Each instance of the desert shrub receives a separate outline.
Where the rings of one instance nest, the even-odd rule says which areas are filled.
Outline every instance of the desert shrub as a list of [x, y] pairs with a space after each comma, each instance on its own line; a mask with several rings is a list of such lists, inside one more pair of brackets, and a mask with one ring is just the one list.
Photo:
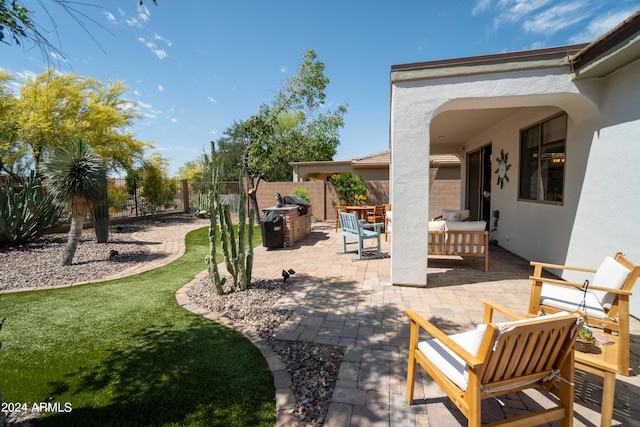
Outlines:
[[124, 209], [127, 205], [128, 195], [129, 191], [126, 186], [117, 186], [110, 182], [108, 188], [108, 205], [114, 212], [118, 212]]
[[293, 194], [303, 198], [308, 202], [311, 202], [311, 196], [309, 192], [306, 188], [302, 187], [297, 187], [292, 190]]
[[0, 246], [17, 246], [36, 239], [49, 232], [53, 231], [63, 223], [62, 208], [54, 200], [52, 196], [44, 191], [40, 179], [32, 174], [24, 180], [24, 185], [21, 191], [14, 190], [8, 178], [7, 188], [0, 188]]
[[361, 202], [366, 201], [366, 196], [367, 184], [361, 176], [345, 172], [339, 174], [335, 174], [330, 177], [329, 180], [335, 189], [339, 200], [348, 204], [356, 201]]

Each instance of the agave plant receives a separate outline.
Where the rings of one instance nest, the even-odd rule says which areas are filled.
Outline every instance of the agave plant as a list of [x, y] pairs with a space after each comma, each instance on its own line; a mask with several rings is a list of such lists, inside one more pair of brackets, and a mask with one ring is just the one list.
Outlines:
[[71, 221], [67, 244], [63, 252], [62, 265], [71, 265], [80, 239], [84, 222], [91, 206], [102, 201], [107, 184], [106, 165], [103, 159], [93, 149], [88, 143], [81, 138], [77, 138], [68, 148], [58, 148], [43, 164], [42, 170], [46, 180], [47, 188], [60, 203], [69, 208], [69, 214]]
[[7, 176], [7, 189], [0, 187], [0, 246], [17, 246], [36, 239], [43, 235], [56, 229], [61, 225], [62, 210], [55, 202], [52, 196], [43, 190], [40, 179], [33, 173], [24, 180], [21, 191], [14, 190], [11, 179]]

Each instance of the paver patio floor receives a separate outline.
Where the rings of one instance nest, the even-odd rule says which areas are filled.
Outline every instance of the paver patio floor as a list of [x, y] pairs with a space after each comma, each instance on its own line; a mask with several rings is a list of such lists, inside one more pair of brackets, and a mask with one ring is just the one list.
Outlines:
[[[484, 273], [481, 260], [429, 259], [428, 286], [424, 288], [392, 286], [390, 279], [389, 242], [381, 242], [385, 258], [352, 262], [353, 254], [342, 254], [341, 235], [333, 222], [313, 222], [311, 236], [291, 247], [279, 249], [255, 248], [253, 278], [280, 278], [283, 269], [295, 269], [294, 285], [287, 295], [279, 300], [274, 308], [290, 310], [294, 313], [284, 325], [277, 339], [342, 345], [345, 352], [325, 423], [327, 427], [368, 426], [466, 426], [466, 421], [437, 385], [419, 367], [417, 376], [414, 405], [409, 406], [405, 400], [409, 323], [403, 311], [408, 308], [414, 309], [448, 334], [472, 329], [482, 321], [483, 309], [480, 300], [486, 298], [523, 314], [528, 306], [531, 268], [529, 262], [498, 247], [490, 247], [490, 271]], [[631, 377], [617, 375], [613, 420], [613, 426], [640, 426], [640, 321], [631, 318]], [[574, 426], [599, 426], [602, 391], [602, 378], [576, 371]], [[527, 392], [499, 396], [505, 407], [492, 398], [483, 401], [484, 422], [496, 421], [533, 410], [548, 401], [539, 392]], [[297, 425], [289, 410], [294, 397], [288, 386], [290, 379], [277, 355], [256, 337], [252, 337], [263, 352], [274, 374], [278, 426]], [[186, 287], [177, 292], [178, 302], [186, 308], [211, 319], [232, 325], [218, 315], [193, 305], [186, 295]]]
[[[262, 247], [255, 249], [254, 277], [279, 278], [282, 270], [293, 268], [296, 272], [294, 288], [278, 302], [276, 308], [293, 310], [293, 314], [276, 338], [342, 345], [346, 349], [325, 426], [422, 426], [467, 425], [463, 417], [420, 367], [416, 389], [416, 402], [410, 407], [405, 400], [406, 371], [408, 350], [409, 323], [402, 311], [410, 307], [437, 324], [447, 333], [469, 330], [482, 321], [483, 308], [479, 300], [487, 298], [524, 314], [528, 305], [530, 286], [528, 278], [532, 270], [528, 262], [498, 247], [492, 247], [490, 253], [490, 272], [484, 273], [480, 260], [429, 260], [427, 288], [417, 288], [393, 286], [390, 281], [390, 257], [365, 261], [352, 261], [352, 254], [338, 254], [342, 250], [341, 233], [335, 231], [334, 222], [314, 222], [311, 236], [289, 248], [268, 250]], [[640, 369], [640, 322], [632, 318], [632, 361], [633, 373], [631, 377], [617, 376], [614, 425], [640, 425]], [[599, 377], [579, 372], [576, 376], [575, 425], [598, 426], [600, 418], [599, 409], [603, 382]], [[535, 394], [527, 392], [500, 398], [507, 406], [501, 407], [497, 400], [487, 399], [482, 403], [490, 421], [523, 412], [545, 401]], [[383, 240], [383, 251], [389, 254], [389, 243]], [[279, 424], [286, 425], [290, 420], [279, 417]]]

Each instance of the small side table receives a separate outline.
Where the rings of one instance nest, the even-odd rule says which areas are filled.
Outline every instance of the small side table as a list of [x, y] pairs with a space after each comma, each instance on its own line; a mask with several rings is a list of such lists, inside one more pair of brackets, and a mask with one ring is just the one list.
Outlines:
[[612, 422], [614, 401], [616, 379], [618, 354], [619, 345], [618, 344], [619, 336], [607, 334], [614, 342], [601, 347], [601, 353], [597, 354], [574, 351], [575, 368], [603, 377], [603, 388], [601, 412], [601, 427], [611, 427]]

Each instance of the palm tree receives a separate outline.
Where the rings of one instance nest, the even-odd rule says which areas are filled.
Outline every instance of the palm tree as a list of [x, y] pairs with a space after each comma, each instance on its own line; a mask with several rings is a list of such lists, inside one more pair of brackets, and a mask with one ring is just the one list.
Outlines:
[[92, 204], [100, 202], [107, 184], [106, 165], [104, 161], [84, 139], [78, 138], [67, 148], [59, 148], [43, 163], [42, 172], [46, 179], [47, 188], [61, 204], [68, 206], [71, 221], [67, 244], [63, 252], [62, 265], [71, 265], [80, 239], [84, 221]]

